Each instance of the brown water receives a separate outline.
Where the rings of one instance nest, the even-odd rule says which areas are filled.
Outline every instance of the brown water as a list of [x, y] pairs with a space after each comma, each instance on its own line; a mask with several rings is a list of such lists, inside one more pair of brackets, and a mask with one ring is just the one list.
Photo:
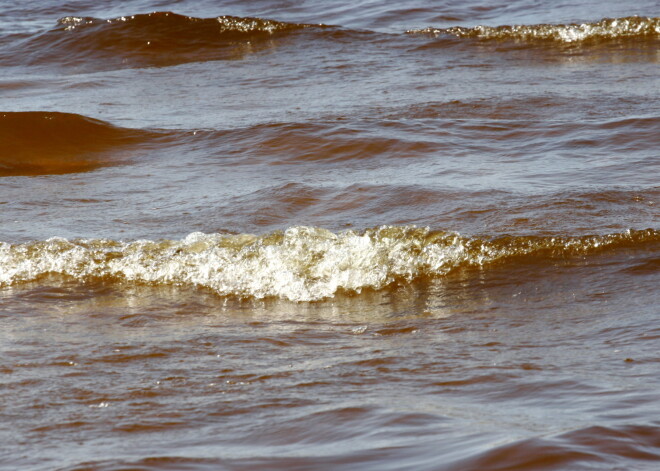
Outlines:
[[434, 2], [205, 1], [41, 2], [0, 2], [0, 441], [0, 469], [43, 470], [655, 470], [660, 468], [660, 184], [660, 22], [657, 2]]

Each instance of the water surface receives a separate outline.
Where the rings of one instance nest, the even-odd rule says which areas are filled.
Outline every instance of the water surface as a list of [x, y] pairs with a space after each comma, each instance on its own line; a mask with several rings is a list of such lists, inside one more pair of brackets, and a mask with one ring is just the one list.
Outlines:
[[660, 456], [659, 387], [660, 139], [660, 20], [657, 2], [462, 2], [279, 2], [42, 1], [34, 3], [0, 2], [0, 372], [1, 468], [34, 470], [209, 469], [656, 470]]

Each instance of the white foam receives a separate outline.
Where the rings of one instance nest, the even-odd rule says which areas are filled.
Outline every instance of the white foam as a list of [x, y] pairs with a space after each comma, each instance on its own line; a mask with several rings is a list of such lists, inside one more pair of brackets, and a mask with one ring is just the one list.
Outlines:
[[262, 298], [272, 296], [298, 301], [312, 301], [330, 297], [341, 290], [358, 292], [366, 288], [380, 289], [397, 280], [412, 280], [421, 276], [440, 276], [461, 265], [482, 265], [502, 258], [537, 253], [552, 256], [579, 253], [634, 239], [658, 238], [658, 232], [651, 230], [601, 236], [558, 238], [518, 237], [489, 241], [463, 237], [455, 233], [432, 231], [412, 226], [385, 226], [360, 232], [350, 231], [335, 233], [321, 228], [298, 226], [283, 231], [259, 236], [249, 234], [231, 235], [193, 233], [179, 241], [170, 240], [121, 242], [102, 239], [69, 240], [56, 238], [24, 244], [0, 243], [0, 284], [6, 285], [35, 280], [46, 274], [57, 273], [81, 280], [98, 277], [141, 283], [194, 285], [211, 289], [221, 295]]
[[429, 231], [412, 227], [384, 227], [359, 233], [350, 231], [336, 234], [323, 229], [310, 227], [292, 227], [283, 232], [258, 237], [253, 235], [228, 235], [193, 233], [180, 241], [152, 241], [118, 242], [106, 240], [88, 240], [70, 241], [60, 238], [20, 245], [0, 244], [0, 283], [5, 284], [33, 280], [46, 273], [57, 273], [81, 279], [92, 277], [111, 277], [129, 281], [152, 283], [191, 284], [210, 288], [219, 294], [258, 297], [276, 296], [295, 301], [312, 301], [332, 296], [340, 289], [358, 292], [367, 287], [378, 289], [398, 278], [413, 279], [422, 272], [443, 273], [467, 257], [463, 239], [454, 234], [444, 234], [444, 244], [424, 244]]
[[592, 23], [557, 25], [550, 24], [502, 26], [495, 27], [483, 26], [477, 26], [473, 28], [461, 27], [443, 28], [430, 28], [407, 31], [412, 34], [432, 34], [436, 36], [447, 35], [462, 37], [471, 37], [483, 39], [516, 40], [528, 41], [533, 40], [549, 40], [564, 43], [572, 43], [590, 40], [607, 40], [638, 37], [642, 36], [657, 37], [660, 33], [660, 18], [638, 17], [637, 16], [614, 19], [604, 19], [598, 22]]

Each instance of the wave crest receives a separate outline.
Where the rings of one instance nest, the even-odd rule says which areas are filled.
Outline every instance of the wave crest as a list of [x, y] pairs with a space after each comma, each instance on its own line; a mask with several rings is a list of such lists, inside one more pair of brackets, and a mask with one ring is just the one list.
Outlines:
[[312, 301], [330, 297], [339, 291], [359, 292], [364, 288], [380, 289], [396, 281], [410, 281], [426, 276], [441, 276], [460, 266], [481, 266], [522, 256], [553, 258], [593, 252], [603, 248], [615, 248], [660, 241], [660, 232], [652, 229], [599, 236], [569, 237], [509, 237], [491, 240], [463, 237], [458, 234], [408, 226], [385, 226], [360, 232], [351, 231], [336, 233], [313, 227], [295, 227], [261, 236], [247, 234], [233, 235], [194, 233], [179, 241], [170, 240], [122, 242], [103, 239], [69, 240], [57, 238], [23, 244], [0, 243], [0, 286], [35, 280], [47, 274], [56, 273], [82, 280], [99, 277], [128, 282], [195, 285], [213, 290], [218, 294], [255, 298], [278, 297], [296, 301]]
[[[77, 17], [71, 16], [62, 18], [57, 22], [67, 31], [82, 30], [101, 26], [96, 30], [107, 29], [113, 29], [142, 34], [154, 34], [158, 37], [177, 40], [186, 39], [213, 40], [219, 37], [226, 39], [235, 38], [241, 38], [247, 35], [272, 34], [276, 32], [296, 30], [306, 28], [315, 25], [289, 23], [252, 17], [239, 17], [227, 15], [211, 18], [199, 18], [181, 15], [171, 12], [155, 12], [146, 14], [139, 14], [104, 20], [91, 17]], [[183, 37], [174, 35], [183, 33]]]
[[410, 34], [430, 34], [437, 37], [446, 36], [453, 36], [461, 38], [473, 38], [487, 40], [547, 41], [562, 43], [571, 43], [593, 41], [632, 39], [658, 39], [660, 35], [660, 17], [642, 17], [632, 16], [628, 17], [611, 19], [607, 18], [597, 22], [577, 24], [550, 24], [501, 26], [493, 27], [486, 26], [466, 27], [459, 26], [447, 28], [430, 28], [406, 31]]

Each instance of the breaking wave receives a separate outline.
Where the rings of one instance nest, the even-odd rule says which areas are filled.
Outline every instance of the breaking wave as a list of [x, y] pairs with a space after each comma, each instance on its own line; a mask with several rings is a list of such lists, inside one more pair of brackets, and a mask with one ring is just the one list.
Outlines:
[[493, 27], [486, 26], [466, 27], [459, 26], [447, 28], [430, 28], [406, 31], [410, 34], [428, 34], [438, 37], [445, 36], [463, 38], [473, 38], [485, 40], [508, 40], [529, 42], [536, 41], [547, 41], [561, 43], [577, 43], [620, 40], [657, 40], [660, 36], [660, 17], [642, 17], [632, 16], [623, 18], [605, 19], [597, 22], [577, 24], [550, 24], [501, 26]]
[[162, 66], [197, 61], [234, 59], [259, 49], [259, 43], [276, 36], [320, 25], [296, 24], [258, 18], [223, 16], [215, 18], [197, 18], [169, 12], [155, 12], [147, 14], [139, 14], [111, 19], [71, 16], [60, 19], [56, 28], [29, 38], [20, 45], [10, 60], [35, 65], [43, 62], [70, 66], [83, 65], [96, 68]]
[[407, 282], [424, 277], [441, 276], [461, 266], [484, 267], [497, 262], [523, 257], [550, 259], [594, 253], [604, 249], [632, 247], [660, 242], [660, 231], [651, 229], [611, 234], [575, 237], [504, 237], [491, 240], [465, 237], [456, 233], [437, 231], [411, 226], [384, 226], [359, 232], [351, 231], [335, 233], [320, 228], [300, 226], [259, 236], [247, 234], [234, 235], [193, 233], [182, 240], [141, 241], [125, 242], [103, 239], [69, 240], [58, 238], [21, 244], [0, 243], [0, 286], [36, 280], [48, 274], [61, 274], [82, 281], [97, 278], [136, 283], [189, 285], [207, 288], [220, 295], [250, 298], [278, 297], [294, 301], [313, 301], [331, 297], [341, 291], [358, 293], [364, 289], [380, 289], [396, 282]]
[[[278, 46], [276, 39], [307, 31], [313, 33], [308, 39], [335, 37], [347, 41], [373, 39], [374, 32], [347, 29], [323, 24], [300, 24], [252, 17], [221, 16], [213, 18], [198, 18], [165, 11], [106, 19], [72, 16], [61, 18], [55, 28], [12, 42], [0, 53], [0, 64], [9, 66], [22, 65], [40, 65], [70, 67], [80, 70], [105, 70], [119, 68], [162, 67], [192, 62], [243, 59], [246, 55]], [[552, 24], [487, 26], [413, 29], [405, 33], [427, 35], [452, 40], [468, 38], [483, 41], [512, 41], [516, 42], [570, 45], [635, 41], [653, 48], [660, 37], [660, 17], [631, 16], [578, 24]], [[400, 35], [393, 35], [387, 39], [377, 34], [378, 40], [388, 40]]]
[[106, 122], [77, 114], [56, 112], [38, 112], [0, 112], [0, 141], [2, 145], [0, 156], [0, 176], [18, 176], [75, 173], [93, 170], [100, 167], [120, 164], [127, 159], [117, 150], [142, 142], [156, 134], [148, 131], [118, 127]]

